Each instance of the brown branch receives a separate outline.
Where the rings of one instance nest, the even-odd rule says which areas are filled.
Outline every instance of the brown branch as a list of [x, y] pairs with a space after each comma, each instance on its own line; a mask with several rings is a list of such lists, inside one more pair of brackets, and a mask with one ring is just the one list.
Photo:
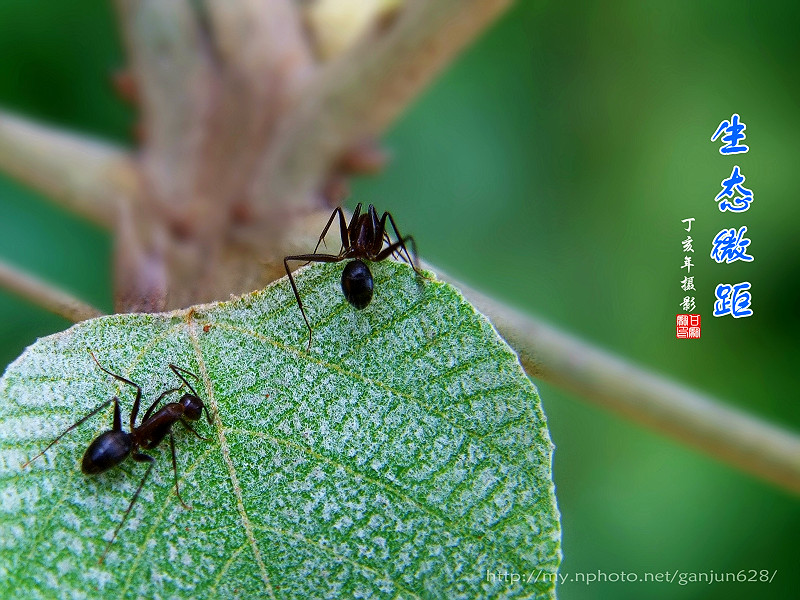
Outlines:
[[[129, 299], [163, 299], [164, 307], [176, 308], [241, 292], [259, 270], [252, 262], [253, 248], [230, 242], [237, 223], [251, 220], [244, 201], [258, 157], [262, 155], [297, 83], [310, 71], [312, 60], [296, 8], [290, 0], [211, 0], [201, 3], [188, 0], [118, 0], [120, 19], [128, 43], [132, 72], [138, 84], [144, 128], [141, 166], [146, 214], [136, 215], [138, 222], [119, 249], [117, 265], [125, 265], [130, 274], [117, 278], [117, 309], [136, 310], [157, 304]], [[277, 224], [261, 221], [258, 241], [276, 238], [268, 228]], [[123, 249], [136, 247], [145, 260], [125, 260]], [[162, 247], [155, 247], [156, 239], [148, 233], [160, 228], [164, 234]], [[157, 277], [159, 260], [167, 265]], [[248, 274], [234, 282], [237, 273]]]
[[117, 7], [141, 110], [143, 144], [142, 165], [148, 184], [149, 200], [178, 204], [175, 210], [186, 209], [193, 198], [191, 186], [200, 168], [198, 155], [205, 136], [211, 134], [201, 126], [213, 100], [213, 85], [209, 52], [200, 20], [189, 0], [116, 0]]
[[[408, 0], [396, 11], [382, 12], [373, 31], [351, 51], [320, 68], [313, 60], [294, 0], [209, 0], [201, 4], [184, 0], [117, 0], [140, 98], [145, 128], [140, 162], [144, 207], [134, 234], [143, 256], [162, 257], [167, 266], [165, 308], [179, 307], [243, 292], [252, 280], [265, 284], [264, 273], [252, 267], [252, 255], [278, 255], [285, 224], [317, 204], [322, 182], [346, 166], [369, 167], [380, 162], [360, 149], [355, 161], [341, 158], [383, 129], [448, 60], [508, 4], [510, 0]], [[164, 251], [154, 247], [146, 232], [160, 227], [165, 233]], [[116, 281], [156, 282], [150, 275], [133, 273]], [[143, 295], [118, 289], [117, 298], [131, 298]], [[145, 262], [127, 261], [134, 272]], [[117, 308], [127, 310], [138, 307], [122, 303]], [[154, 297], [153, 289], [146, 288], [143, 296]]]
[[228, 0], [205, 0], [217, 55], [228, 71], [235, 72], [241, 83], [251, 88], [260, 89], [262, 97], [267, 97], [269, 87], [277, 82], [284, 88], [286, 80], [302, 80], [309, 73], [313, 63], [309, 47], [304, 35], [300, 16], [293, 0], [239, 0], [235, 3]]
[[253, 200], [265, 210], [279, 206], [310, 207], [329, 169], [340, 154], [360, 141], [373, 138], [382, 132], [429, 82], [438, 71], [510, 4], [510, 0], [406, 0], [393, 19], [385, 18], [359, 43], [326, 66], [298, 94], [296, 107], [283, 120], [257, 174], [252, 190]]
[[[247, 220], [246, 199], [255, 168], [273, 136], [276, 124], [282, 119], [297, 88], [313, 70], [313, 59], [293, 0], [208, 0], [205, 4], [210, 38], [213, 44], [218, 85], [217, 102], [206, 126], [216, 133], [204, 150], [204, 170], [197, 187], [216, 201], [219, 212], [213, 219], [214, 224], [226, 219], [233, 213], [236, 219]], [[261, 223], [263, 235], [269, 235], [269, 227], [274, 223]]]
[[129, 154], [123, 149], [79, 135], [58, 130], [0, 111], [0, 168], [21, 182], [44, 194], [48, 199], [105, 227], [111, 227], [117, 207], [109, 198], [131, 198], [135, 193], [137, 178]]
[[635, 365], [567, 334], [533, 317], [523, 314], [455, 281], [445, 278], [461, 289], [467, 299], [486, 314], [501, 334], [518, 353], [522, 364], [528, 373], [572, 392], [593, 403], [623, 415], [645, 426], [681, 441], [739, 469], [800, 494], [800, 436], [794, 433], [727, 406], [719, 401]]
[[97, 317], [104, 314], [97, 309], [73, 297], [69, 294], [28, 274], [24, 273], [0, 260], [0, 286], [22, 297], [47, 310], [74, 322], [77, 322]]

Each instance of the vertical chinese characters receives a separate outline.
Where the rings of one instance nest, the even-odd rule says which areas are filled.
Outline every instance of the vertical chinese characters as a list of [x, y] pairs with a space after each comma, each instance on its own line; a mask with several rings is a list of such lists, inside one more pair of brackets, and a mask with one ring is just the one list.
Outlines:
[[[747, 226], [723, 228], [714, 236], [710, 257], [718, 264], [727, 264], [738, 261], [752, 262], [755, 258], [746, 251], [752, 241], [745, 236]], [[746, 281], [734, 284], [721, 283], [716, 286], [713, 313], [715, 317], [730, 315], [735, 318], [752, 316], [750, 283]], [[717, 194], [715, 199], [721, 212], [743, 213], [749, 209], [754, 198], [753, 191], [743, 186], [745, 179], [738, 164], [734, 166], [729, 177], [721, 182], [722, 191]], [[719, 153], [726, 155], [748, 153], [749, 147], [741, 142], [746, 138], [745, 127], [738, 114], [733, 114], [730, 120], [723, 120], [711, 137], [711, 141], [722, 141]]]
[[753, 200], [753, 192], [742, 185], [746, 179], [740, 172], [738, 164], [733, 169], [730, 177], [721, 181], [722, 190], [715, 198], [716, 201], [720, 201], [718, 207], [721, 212], [729, 211], [734, 212], [743, 212], [749, 209], [750, 204]]
[[749, 308], [751, 297], [749, 290], [751, 285], [748, 281], [733, 285], [727, 284], [719, 284], [716, 288], [715, 293], [716, 299], [713, 313], [715, 317], [730, 315], [736, 318], [752, 316], [753, 311]]
[[750, 239], [744, 237], [744, 233], [748, 230], [746, 226], [742, 226], [738, 231], [734, 228], [726, 229], [721, 230], [715, 237], [712, 243], [712, 250], [710, 256], [718, 263], [730, 263], [739, 260], [747, 262], [753, 262], [753, 257], [745, 252], [746, 247], [750, 244]]
[[743, 153], [747, 153], [750, 147], [739, 143], [747, 136], [744, 132], [746, 125], [740, 122], [740, 118], [738, 114], [733, 114], [730, 120], [723, 120], [711, 138], [711, 141], [715, 141], [721, 137], [721, 141], [725, 144], [718, 150], [723, 155]]
[[[686, 313], [676, 315], [676, 338], [681, 339], [700, 339], [700, 314], [691, 314], [696, 308], [695, 296], [685, 295], [679, 304], [680, 308]], [[683, 292], [695, 291], [694, 276], [689, 275], [694, 264], [692, 263], [693, 245], [693, 238], [689, 234], [681, 242], [684, 257], [684, 262], [680, 269], [686, 269], [686, 273], [681, 282], [681, 288]], [[695, 217], [682, 219], [682, 223], [686, 224], [685, 231], [690, 233]]]
[[[691, 257], [686, 253], [693, 253], [692, 240], [691, 236], [688, 236], [682, 243], [684, 254], [684, 263], [681, 268], [687, 269], [687, 275], [691, 272], [691, 268], [695, 266], [691, 261]], [[688, 232], [691, 231], [692, 223], [696, 218], [690, 218], [684, 219], [681, 221], [688, 224], [685, 230]]]

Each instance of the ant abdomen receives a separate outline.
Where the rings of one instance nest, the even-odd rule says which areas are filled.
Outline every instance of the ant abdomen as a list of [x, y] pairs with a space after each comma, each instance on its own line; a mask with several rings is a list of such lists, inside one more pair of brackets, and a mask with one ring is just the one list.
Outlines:
[[369, 269], [365, 263], [360, 260], [354, 260], [346, 265], [342, 273], [341, 282], [342, 291], [347, 301], [357, 309], [364, 309], [371, 301], [373, 294], [373, 278]]
[[[385, 211], [380, 219], [374, 206], [370, 204], [366, 214], [361, 214], [361, 202], [356, 207], [348, 226], [342, 208], [338, 207], [334, 210], [322, 232], [313, 253], [288, 256], [284, 257], [284, 264], [288, 278], [309, 333], [307, 351], [311, 349], [312, 329], [305, 312], [302, 301], [289, 266], [289, 261], [336, 263], [347, 260], [351, 260], [342, 272], [341, 287], [346, 300], [357, 309], [365, 309], [372, 299], [374, 282], [369, 269], [361, 259], [376, 262], [395, 256], [411, 265], [417, 275], [421, 275], [417, 266], [415, 244], [412, 236], [401, 237], [390, 213]], [[341, 251], [337, 254], [318, 254], [317, 252], [334, 220], [338, 215], [341, 240]], [[393, 242], [386, 230], [388, 221], [397, 239]], [[406, 247], [406, 242], [412, 245], [414, 260]]]
[[130, 455], [133, 445], [132, 435], [123, 431], [115, 431], [111, 430], [103, 433], [91, 443], [84, 454], [81, 467], [84, 474], [99, 474], [121, 463]]

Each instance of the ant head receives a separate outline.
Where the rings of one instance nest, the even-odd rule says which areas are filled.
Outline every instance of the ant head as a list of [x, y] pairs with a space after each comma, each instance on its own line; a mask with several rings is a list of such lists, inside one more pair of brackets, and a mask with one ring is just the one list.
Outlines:
[[206, 411], [207, 420], [210, 425], [213, 421], [211, 415], [208, 411], [203, 402], [198, 396], [196, 391], [189, 381], [185, 378], [184, 374], [189, 375], [195, 379], [199, 379], [196, 374], [170, 363], [169, 367], [182, 382], [190, 389], [192, 393], [187, 393], [182, 396], [179, 402], [184, 408], [184, 417], [190, 420], [197, 420], [200, 418], [202, 411]]
[[363, 261], [356, 259], [347, 264], [342, 273], [341, 281], [341, 285], [344, 296], [351, 305], [358, 309], [363, 309], [370, 303], [373, 293], [373, 279], [370, 270]]
[[105, 431], [91, 443], [84, 454], [82, 461], [82, 473], [87, 474], [96, 474], [101, 473], [121, 463], [132, 452], [133, 442], [131, 434], [121, 431]]
[[204, 404], [200, 398], [192, 394], [186, 393], [181, 398], [179, 402], [184, 408], [184, 417], [189, 420], [194, 421], [199, 420], [202, 414], [204, 408]]

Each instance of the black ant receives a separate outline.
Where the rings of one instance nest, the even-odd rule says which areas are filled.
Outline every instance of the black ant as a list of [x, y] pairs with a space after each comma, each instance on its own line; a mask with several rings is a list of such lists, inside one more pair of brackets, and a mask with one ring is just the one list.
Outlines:
[[[142, 390], [139, 385], [104, 368], [90, 351], [91, 357], [100, 369], [114, 378], [136, 388], [136, 396], [130, 416], [130, 433], [123, 431], [118, 396], [108, 400], [68, 428], [58, 436], [40, 453], [22, 465], [22, 469], [41, 456], [66, 434], [77, 427], [112, 403], [114, 407], [113, 427], [93, 440], [83, 455], [81, 470], [86, 475], [102, 473], [121, 463], [130, 455], [137, 462], [150, 463], [121, 521], [117, 527], [100, 560], [101, 563], [132, 509], [153, 467], [155, 460], [152, 456], [140, 452], [139, 449], [153, 449], [169, 434], [170, 445], [177, 497], [185, 509], [191, 508], [182, 499], [179, 492], [175, 449], [172, 426], [179, 421], [198, 438], [208, 441], [194, 430], [186, 420], [197, 421], [204, 410], [208, 421], [212, 424], [212, 418], [204, 404], [184, 374], [198, 379], [196, 375], [173, 364], [168, 366], [182, 382], [182, 386], [164, 391], [147, 409], [139, 426], [135, 424], [141, 402]], [[159, 403], [169, 394], [180, 391], [186, 385], [192, 393], [184, 393], [178, 402], [171, 402], [154, 412]]]
[[[308, 349], [311, 345], [312, 329], [306, 316], [300, 296], [288, 265], [288, 261], [298, 261], [332, 263], [354, 258], [344, 269], [341, 278], [341, 287], [346, 300], [357, 309], [363, 309], [370, 303], [373, 293], [373, 277], [368, 267], [361, 259], [379, 262], [391, 256], [396, 256], [410, 264], [416, 273], [421, 276], [416, 261], [417, 254], [415, 241], [412, 236], [401, 237], [391, 214], [385, 211], [379, 220], [375, 207], [370, 204], [366, 213], [362, 215], [361, 210], [362, 203], [358, 203], [348, 226], [342, 208], [338, 207], [334, 210], [320, 236], [313, 253], [284, 257], [284, 264], [288, 277], [309, 332]], [[342, 248], [339, 253], [334, 255], [316, 253], [319, 247], [338, 214]], [[398, 241], [392, 242], [386, 229], [387, 218]], [[406, 247], [406, 242], [410, 243], [414, 256], [413, 261]]]

